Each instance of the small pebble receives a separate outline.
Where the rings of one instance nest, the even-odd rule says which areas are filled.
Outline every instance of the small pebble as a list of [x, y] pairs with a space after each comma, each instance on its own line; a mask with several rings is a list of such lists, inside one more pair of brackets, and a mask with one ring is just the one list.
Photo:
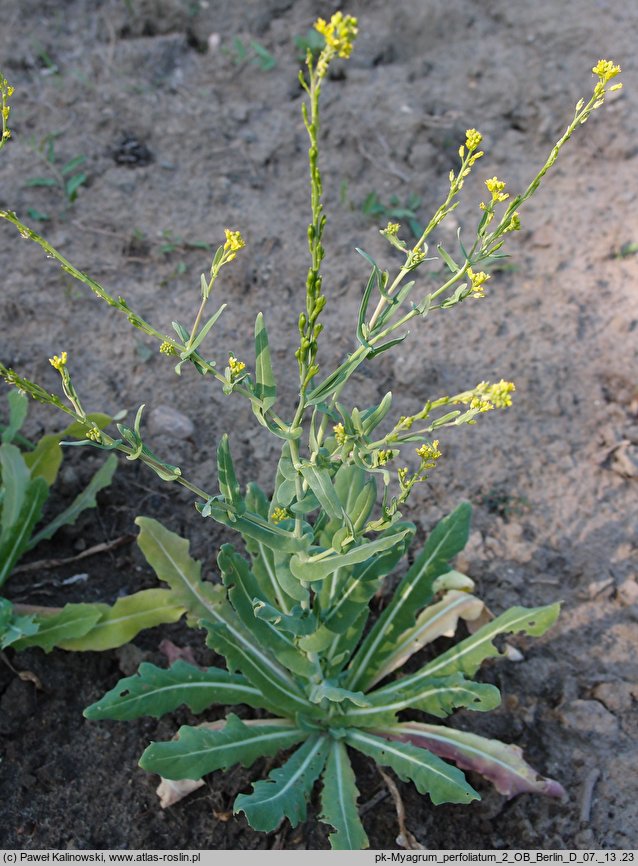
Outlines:
[[638, 603], [638, 584], [634, 578], [628, 578], [620, 584], [617, 590], [617, 595], [618, 599], [623, 605], [630, 606]]
[[584, 733], [593, 733], [604, 736], [616, 736], [618, 729], [618, 722], [614, 715], [607, 710], [598, 700], [588, 700], [576, 699], [564, 705], [559, 713], [560, 720], [566, 728]]
[[192, 421], [185, 415], [172, 407], [163, 405], [158, 405], [151, 412], [149, 416], [149, 428], [153, 434], [165, 434], [180, 439], [186, 439], [192, 436], [195, 428]]

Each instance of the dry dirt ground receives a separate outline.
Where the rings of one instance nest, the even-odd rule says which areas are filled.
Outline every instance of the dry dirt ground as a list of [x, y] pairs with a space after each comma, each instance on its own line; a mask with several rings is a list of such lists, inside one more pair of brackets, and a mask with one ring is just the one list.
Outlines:
[[[503, 688], [503, 706], [485, 717], [460, 718], [459, 724], [521, 745], [533, 765], [566, 787], [564, 802], [524, 796], [509, 802], [483, 785], [483, 800], [469, 807], [434, 807], [411, 786], [400, 784], [410, 831], [429, 848], [625, 848], [638, 846], [636, 621], [638, 616], [635, 491], [638, 466], [637, 254], [638, 88], [635, 59], [638, 5], [604, 0], [398, 0], [354, 0], [348, 10], [359, 17], [360, 34], [353, 57], [325, 87], [321, 154], [328, 214], [324, 366], [350, 351], [366, 267], [353, 247], [392, 261], [378, 231], [388, 217], [365, 214], [362, 204], [373, 191], [385, 205], [393, 195], [423, 219], [438, 205], [466, 127], [480, 128], [487, 153], [464, 189], [464, 203], [440, 238], [452, 245], [458, 223], [472, 230], [484, 179], [498, 173], [515, 192], [532, 177], [593, 81], [590, 68], [602, 56], [622, 64], [625, 87], [569, 142], [537, 198], [522, 212], [523, 230], [509, 242], [510, 261], [490, 282], [487, 297], [428, 319], [394, 355], [384, 355], [350, 390], [360, 406], [393, 389], [400, 413], [420, 407], [428, 396], [460, 391], [482, 380], [514, 379], [515, 405], [445, 439], [445, 458], [414, 498], [410, 515], [423, 533], [464, 497], [475, 505], [471, 542], [459, 565], [472, 575], [492, 610], [563, 600], [560, 623], [541, 640], [517, 642], [524, 660], [487, 666], [485, 676]], [[292, 405], [296, 372], [292, 357], [305, 276], [306, 140], [300, 116], [296, 38], [334, 7], [314, 0], [229, 3], [221, 0], [0, 0], [0, 67], [14, 86], [13, 139], [0, 158], [0, 207], [15, 209], [70, 259], [168, 332], [171, 319], [191, 320], [208, 254], [191, 243], [217, 244], [225, 226], [241, 227], [249, 246], [226, 271], [223, 295], [229, 306], [214, 335], [220, 352], [250, 357], [253, 316], [261, 309], [267, 317], [284, 407]], [[233, 799], [265, 766], [208, 776], [205, 787], [166, 812], [159, 808], [153, 779], [136, 766], [148, 740], [168, 738], [189, 713], [135, 723], [88, 723], [81, 711], [144, 658], [162, 663], [161, 640], [192, 645], [198, 661], [207, 659], [199, 634], [177, 626], [146, 632], [124, 651], [93, 654], [6, 652], [0, 665], [0, 845], [21, 848], [326, 848], [327, 834], [312, 821], [265, 836], [229, 814]], [[75, 384], [93, 408], [113, 412], [169, 405], [192, 419], [193, 435], [179, 439], [157, 424], [150, 445], [212, 489], [214, 447], [228, 428], [243, 482], [255, 478], [268, 487], [274, 450], [247, 408], [192, 372], [176, 380], [171, 365], [119, 317], [4, 224], [0, 226], [0, 359], [54, 389], [57, 379], [46, 358], [65, 348], [71, 355]], [[135, 514], [147, 514], [186, 534], [210, 573], [223, 534], [197, 516], [190, 498], [127, 463], [100, 498], [100, 509], [33, 557], [72, 555], [83, 547], [133, 532]], [[10, 597], [44, 605], [90, 598], [106, 601], [155, 581], [134, 544], [80, 563], [16, 575], [6, 587]], [[377, 771], [363, 759], [356, 761], [365, 826], [375, 849], [395, 847], [396, 813]], [[28, 185], [30, 178], [53, 175], [38, 148], [49, 135], [59, 165], [82, 154], [87, 178], [72, 205], [58, 189]], [[72, 497], [99, 459], [83, 452], [70, 454], [57, 504]], [[27, 432], [34, 436], [64, 421], [34, 407]], [[77, 572], [89, 573], [85, 583], [61, 585]], [[35, 673], [42, 688], [16, 674]]]

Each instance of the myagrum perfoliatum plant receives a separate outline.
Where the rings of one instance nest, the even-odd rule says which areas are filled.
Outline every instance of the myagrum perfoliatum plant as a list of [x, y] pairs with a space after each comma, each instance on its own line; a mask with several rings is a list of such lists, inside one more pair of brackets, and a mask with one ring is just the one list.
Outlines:
[[[226, 659], [227, 669], [201, 669], [180, 660], [165, 670], [146, 663], [85, 711], [89, 719], [131, 719], [143, 715], [160, 716], [185, 703], [196, 714], [213, 705], [246, 705], [263, 712], [245, 720], [232, 713], [225, 720], [182, 727], [173, 741], [152, 743], [141, 757], [141, 766], [170, 780], [199, 780], [206, 773], [286, 752], [281, 764], [233, 804], [257, 830], [274, 831], [286, 817], [294, 825], [303, 820], [316, 782], [321, 781], [320, 819], [330, 826], [333, 848], [360, 849], [369, 843], [357, 811], [357, 790], [348, 749], [360, 751], [429, 795], [433, 803], [467, 803], [479, 797], [461, 771], [478, 771], [507, 797], [525, 791], [561, 795], [560, 784], [541, 777], [525, 763], [519, 748], [436, 723], [414, 720], [410, 710], [441, 720], [459, 708], [484, 712], [499, 705], [499, 689], [473, 679], [483, 661], [501, 654], [494, 640], [508, 634], [542, 635], [555, 621], [559, 606], [515, 607], [491, 619], [469, 578], [449, 566], [468, 538], [470, 506], [465, 502], [435, 527], [375, 622], [369, 623], [370, 603], [386, 577], [399, 569], [416, 529], [400, 512], [415, 485], [423, 480], [441, 456], [438, 437], [449, 427], [475, 422], [482, 412], [511, 405], [512, 383], [481, 383], [459, 394], [431, 399], [411, 415], [392, 420], [392, 395], [368, 409], [350, 408], [340, 398], [354, 371], [407, 338], [406, 324], [485, 296], [489, 263], [499, 258], [507, 233], [520, 228], [519, 208], [529, 199], [571, 135], [605, 99], [608, 84], [621, 70], [610, 61], [601, 61], [592, 69], [597, 79], [591, 100], [577, 104], [573, 119], [528, 188], [511, 199], [497, 176], [486, 180], [487, 194], [472, 244], [460, 243], [454, 255], [437, 245], [444, 270], [437, 286], [428, 288], [431, 275], [417, 283], [430, 235], [454, 208], [465, 178], [480, 156], [481, 133], [471, 128], [459, 150], [460, 168], [449, 173], [449, 193], [413, 246], [401, 239], [399, 224], [390, 224], [381, 232], [403, 260], [394, 278], [360, 249], [370, 271], [362, 292], [354, 348], [334, 371], [320, 370], [317, 360], [321, 313], [330, 293], [323, 294], [322, 275], [324, 216], [317, 142], [320, 94], [330, 62], [350, 55], [357, 28], [355, 18], [338, 13], [315, 26], [326, 42], [315, 61], [310, 53], [300, 79], [305, 95], [301, 112], [308, 133], [312, 219], [307, 233], [310, 256], [305, 309], [299, 317], [299, 400], [292, 419], [283, 419], [276, 411], [277, 393], [264, 317], [256, 316], [254, 369], [231, 353], [223, 373], [202, 347], [225, 305], [205, 321], [205, 308], [221, 271], [245, 246], [240, 231], [229, 229], [201, 283], [201, 302], [192, 329], [173, 321], [176, 337], [168, 337], [74, 266], [10, 212], [0, 214], [139, 329], [160, 341], [160, 352], [177, 359], [176, 373], [186, 364], [250, 401], [258, 421], [283, 443], [269, 496], [253, 482], [241, 489], [231, 455], [229, 438], [223, 435], [217, 451], [219, 494], [212, 495], [184, 477], [180, 468], [157, 458], [142, 440], [140, 408], [132, 428], [119, 423], [117, 439], [90, 423], [71, 384], [66, 353], [52, 357], [69, 404], [5, 367], [0, 368], [9, 383], [68, 412], [87, 429], [87, 443], [141, 460], [162, 478], [185, 486], [198, 496], [197, 510], [241, 535], [244, 551], [223, 544], [217, 560], [222, 581], [202, 578], [201, 565], [190, 557], [188, 543], [150, 518], [138, 517], [140, 549], [190, 621], [207, 631], [207, 644]], [[442, 635], [453, 636], [463, 619], [470, 634], [439, 655], [431, 654], [411, 673], [401, 673], [407, 659]], [[411, 470], [399, 458], [416, 445], [418, 464]]]

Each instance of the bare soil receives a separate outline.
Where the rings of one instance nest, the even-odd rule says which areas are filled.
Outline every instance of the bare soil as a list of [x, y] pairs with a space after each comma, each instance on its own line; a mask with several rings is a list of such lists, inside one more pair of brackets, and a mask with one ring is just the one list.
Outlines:
[[[407, 342], [356, 379], [350, 395], [366, 406], [392, 388], [398, 412], [412, 411], [428, 398], [503, 377], [517, 382], [516, 404], [442, 440], [445, 459], [413, 498], [410, 516], [424, 533], [464, 497], [474, 504], [473, 534], [461, 562], [492, 610], [563, 600], [560, 623], [541, 640], [517, 642], [524, 660], [487, 666], [484, 676], [503, 688], [503, 707], [485, 717], [460, 716], [457, 724], [521, 745], [532, 764], [567, 788], [564, 802], [526, 796], [509, 801], [482, 785], [483, 800], [469, 807], [434, 807], [411, 786], [400, 784], [410, 832], [428, 848], [629, 848], [638, 846], [636, 621], [638, 617], [635, 486], [638, 473], [637, 298], [638, 77], [634, 66], [638, 5], [591, 0], [521, 2], [456, 0], [353, 1], [348, 10], [359, 17], [360, 35], [352, 58], [325, 87], [322, 164], [327, 211], [326, 312], [321, 361], [326, 368], [350, 350], [366, 268], [356, 245], [389, 264], [392, 259], [377, 229], [388, 220], [363, 214], [361, 204], [372, 191], [383, 201], [418, 196], [417, 216], [425, 219], [442, 198], [466, 127], [481, 129], [487, 154], [466, 184], [464, 203], [439, 238], [452, 248], [457, 224], [470, 234], [484, 192], [483, 179], [498, 173], [514, 192], [531, 179], [593, 81], [589, 69], [602, 56], [623, 65], [625, 86], [568, 144], [537, 198], [522, 212], [523, 230], [509, 240], [510, 264], [492, 277], [486, 297], [425, 320]], [[37, 228], [32, 209], [49, 218], [38, 225], [54, 247], [168, 332], [172, 318], [191, 322], [208, 254], [190, 243], [217, 244], [225, 226], [240, 227], [249, 245], [226, 272], [222, 294], [230, 306], [214, 332], [218, 353], [250, 358], [252, 324], [259, 309], [267, 316], [284, 413], [294, 402], [296, 321], [303, 297], [306, 264], [307, 170], [294, 39], [334, 8], [317, 0], [271, 0], [246, 4], [207, 0], [64, 0], [0, 0], [0, 67], [14, 86], [13, 139], [0, 158], [0, 207], [12, 209]], [[207, 777], [205, 787], [163, 812], [154, 792], [157, 781], [136, 766], [148, 741], [169, 738], [189, 713], [133, 723], [88, 723], [81, 712], [142, 659], [166, 663], [159, 644], [166, 637], [210, 663], [200, 635], [179, 625], [147, 632], [124, 650], [99, 654], [6, 652], [0, 665], [0, 846], [21, 848], [325, 848], [328, 836], [313, 820], [265, 836], [230, 814], [234, 797], [264, 772], [264, 764]], [[54, 389], [57, 379], [46, 358], [68, 350], [76, 385], [95, 411], [171, 406], [191, 418], [195, 433], [183, 440], [156, 428], [149, 444], [206, 487], [214, 488], [213, 455], [220, 434], [228, 429], [242, 478], [269, 486], [274, 447], [245, 406], [190, 370], [177, 380], [169, 362], [114, 313], [5, 225], [0, 226], [2, 361]], [[130, 464], [122, 466], [94, 513], [32, 556], [71, 556], [87, 546], [133, 532], [137, 513], [153, 516], [192, 538], [192, 549], [211, 574], [223, 532], [197, 516], [190, 499]], [[155, 582], [134, 544], [78, 563], [16, 575], [6, 585], [10, 598], [42, 604], [92, 599], [107, 601]], [[366, 828], [373, 848], [395, 848], [397, 818], [382, 779], [366, 759], [355, 758]], [[54, 135], [59, 164], [83, 154], [87, 179], [73, 205], [56, 189], [28, 185], [29, 179], [52, 174], [36, 152], [47, 135]], [[73, 496], [101, 458], [76, 451], [68, 457], [56, 507]], [[34, 406], [27, 432], [34, 436], [65, 422]], [[276, 65], [258, 62], [251, 39], [271, 53]], [[78, 571], [90, 575], [84, 583], [62, 583]]]

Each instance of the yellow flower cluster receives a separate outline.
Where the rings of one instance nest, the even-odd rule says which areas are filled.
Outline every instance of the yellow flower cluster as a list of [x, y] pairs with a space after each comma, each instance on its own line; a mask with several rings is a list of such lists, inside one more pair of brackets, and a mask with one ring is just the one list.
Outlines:
[[333, 426], [333, 431], [338, 445], [342, 445], [346, 443], [347, 435], [344, 426], [341, 422]]
[[387, 449], [378, 451], [378, 465], [385, 465], [392, 459], [394, 455], [392, 449]]
[[63, 351], [60, 356], [55, 355], [49, 359], [50, 364], [60, 373], [67, 364], [67, 352]]
[[604, 84], [618, 75], [621, 71], [621, 67], [606, 59], [602, 59], [592, 68], [592, 72], [600, 78], [600, 82]]
[[0, 90], [1, 104], [2, 130], [0, 144], [11, 137], [11, 133], [7, 126], [7, 122], [11, 111], [10, 107], [7, 103], [7, 99], [11, 97], [14, 92], [14, 88], [10, 85], [8, 83], [7, 79], [0, 75]]
[[503, 380], [499, 382], [491, 385], [487, 382], [482, 382], [472, 391], [462, 396], [463, 397], [457, 401], [464, 404], [469, 403], [470, 408], [483, 412], [489, 411], [495, 408], [505, 408], [512, 405], [511, 393], [516, 390], [514, 383]]
[[466, 130], [466, 140], [465, 145], [470, 153], [476, 150], [481, 143], [483, 139], [482, 134], [473, 128]]
[[231, 378], [236, 378], [246, 368], [246, 364], [238, 359], [231, 355], [229, 359], [228, 365], [230, 369]]
[[400, 224], [396, 223], [388, 222], [387, 226], [383, 231], [384, 234], [394, 236], [398, 234], [400, 228]]
[[424, 443], [420, 448], [416, 449], [417, 455], [421, 458], [422, 464], [422, 469], [429, 469], [434, 467], [435, 461], [441, 457], [442, 453], [439, 449], [439, 440], [433, 440], [432, 444]]
[[485, 181], [485, 185], [492, 196], [492, 202], [504, 202], [510, 195], [502, 192], [507, 183], [499, 180], [495, 175], [494, 177]]
[[245, 246], [245, 241], [239, 231], [233, 231], [229, 229], [225, 229], [225, 237], [224, 250], [227, 254], [225, 258], [226, 261], [232, 261], [236, 256], [236, 252]]
[[271, 517], [273, 523], [277, 524], [288, 518], [289, 516], [288, 512], [282, 508], [278, 507], [273, 510]]
[[329, 24], [322, 18], [317, 19], [314, 25], [315, 29], [325, 38], [327, 47], [340, 57], [346, 59], [350, 57], [355, 39], [358, 31], [357, 24], [357, 19], [348, 15], [344, 16], [342, 12], [338, 11], [332, 15]]
[[86, 434], [86, 438], [97, 443], [101, 443], [102, 436], [101, 431], [95, 426], [88, 430]]
[[177, 355], [177, 351], [169, 341], [165, 341], [161, 343], [159, 349], [160, 353], [167, 355]]
[[471, 282], [472, 297], [477, 298], [485, 297], [484, 283], [491, 278], [488, 274], [482, 271], [475, 273], [472, 268], [468, 268], [467, 275]]

